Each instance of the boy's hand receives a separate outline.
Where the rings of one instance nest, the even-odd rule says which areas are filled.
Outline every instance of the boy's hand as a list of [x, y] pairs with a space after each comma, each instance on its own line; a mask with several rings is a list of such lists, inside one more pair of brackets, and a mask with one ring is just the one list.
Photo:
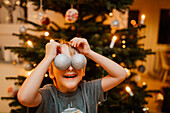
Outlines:
[[76, 48], [79, 52], [85, 55], [88, 55], [89, 54], [91, 50], [89, 45], [86, 39], [84, 38], [78, 38], [76, 37], [72, 39], [71, 38], [70, 42], [72, 46]]
[[52, 40], [50, 40], [50, 42], [46, 44], [46, 52], [45, 56], [46, 58], [50, 58], [52, 60], [55, 58], [59, 51], [61, 51], [60, 44], [59, 43]]

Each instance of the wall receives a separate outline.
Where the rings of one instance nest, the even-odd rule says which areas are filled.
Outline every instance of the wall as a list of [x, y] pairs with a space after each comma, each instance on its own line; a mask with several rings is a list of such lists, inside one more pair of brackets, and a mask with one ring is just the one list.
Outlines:
[[[147, 49], [151, 49], [156, 52], [160, 50], [168, 49], [170, 46], [166, 45], [160, 44], [157, 43], [159, 33], [159, 29], [160, 13], [160, 9], [170, 9], [170, 0], [134, 0], [134, 4], [129, 8], [132, 10], [139, 10], [140, 12], [140, 18], [142, 14], [145, 14], [146, 18], [145, 21], [146, 27], [143, 33], [146, 34], [146, 39], [143, 41], [145, 45], [144, 48]], [[144, 63], [146, 67], [146, 73], [153, 73], [153, 69], [155, 68], [155, 55], [150, 55], [146, 57], [147, 62], [145, 63]]]

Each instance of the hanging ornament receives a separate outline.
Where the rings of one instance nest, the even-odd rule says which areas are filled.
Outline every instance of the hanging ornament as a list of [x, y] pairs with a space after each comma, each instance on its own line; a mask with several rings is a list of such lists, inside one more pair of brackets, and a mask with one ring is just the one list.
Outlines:
[[138, 68], [138, 71], [143, 73], [145, 70], [145, 69], [144, 65], [140, 65]]
[[110, 25], [111, 27], [118, 28], [120, 24], [121, 23], [117, 20], [113, 20]]
[[164, 97], [162, 93], [157, 93], [155, 96], [155, 100], [158, 101], [163, 101], [164, 99]]
[[31, 63], [27, 63], [24, 67], [25, 70], [28, 71], [32, 70], [33, 69], [33, 65]]
[[68, 9], [65, 15], [65, 18], [66, 22], [73, 23], [78, 19], [78, 14], [80, 13], [76, 10], [78, 9], [71, 8], [69, 9]]
[[7, 90], [7, 94], [11, 97], [13, 97], [17, 96], [18, 88], [17, 86], [10, 86]]
[[43, 9], [42, 0], [40, 0], [40, 8], [37, 13], [37, 17], [38, 21], [40, 21], [41, 22], [43, 18], [45, 18], [47, 16], [45, 11]]
[[71, 61], [69, 57], [63, 54], [59, 54], [55, 57], [54, 62], [55, 67], [59, 69], [60, 70], [65, 70], [71, 65]]
[[87, 63], [87, 60], [85, 56], [81, 54], [77, 54], [72, 57], [72, 62], [71, 62], [73, 67], [78, 70], [79, 70], [85, 67]]
[[139, 75], [137, 75], [133, 77], [134, 81], [138, 83], [139, 81], [140, 83], [141, 77], [140, 75]]
[[27, 30], [26, 29], [23, 25], [19, 30], [20, 32], [20, 34], [25, 35]]
[[41, 23], [47, 25], [51, 24], [50, 23], [50, 19], [47, 17], [43, 17]]

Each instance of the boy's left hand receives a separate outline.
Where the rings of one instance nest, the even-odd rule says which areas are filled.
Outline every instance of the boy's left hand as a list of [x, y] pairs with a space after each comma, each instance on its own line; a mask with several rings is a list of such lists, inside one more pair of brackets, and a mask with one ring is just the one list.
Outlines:
[[84, 38], [78, 38], [76, 37], [70, 40], [71, 46], [75, 47], [79, 52], [85, 55], [88, 55], [89, 54], [91, 50], [89, 45], [86, 39]]

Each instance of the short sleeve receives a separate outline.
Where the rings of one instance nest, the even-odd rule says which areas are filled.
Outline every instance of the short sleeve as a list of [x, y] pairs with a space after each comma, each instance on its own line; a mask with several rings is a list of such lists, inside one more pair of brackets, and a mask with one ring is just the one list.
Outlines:
[[[45, 85], [44, 87], [39, 89], [39, 91], [42, 97], [42, 100], [36, 112], [37, 113], [46, 113], [50, 111], [53, 109], [53, 104], [54, 106], [53, 102], [54, 104], [53, 99], [52, 97], [49, 88], [50, 90], [51, 85]], [[44, 111], [48, 109], [49, 111]]]
[[94, 80], [86, 83], [87, 94], [91, 101], [94, 101], [94, 103], [99, 103], [97, 102], [105, 101], [104, 93], [102, 87], [101, 83], [101, 79], [96, 79], [98, 80]]

